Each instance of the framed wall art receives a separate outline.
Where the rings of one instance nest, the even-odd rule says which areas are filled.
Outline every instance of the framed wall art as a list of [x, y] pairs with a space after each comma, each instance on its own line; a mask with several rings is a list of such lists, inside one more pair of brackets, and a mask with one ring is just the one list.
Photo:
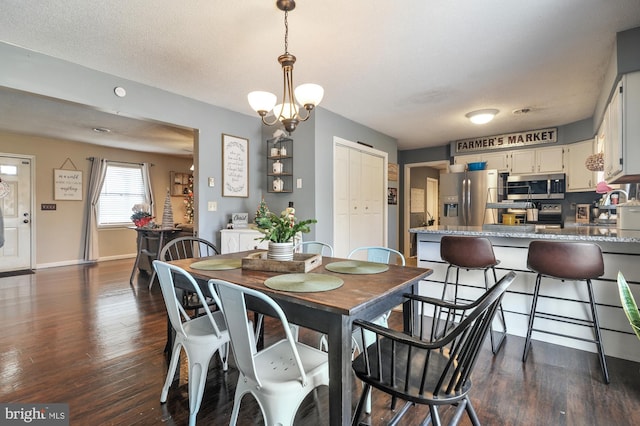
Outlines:
[[249, 140], [232, 135], [222, 134], [222, 170], [223, 174], [222, 179], [222, 196], [233, 197], [248, 197], [249, 173]]
[[82, 171], [78, 170], [54, 169], [54, 200], [83, 200], [83, 192]]

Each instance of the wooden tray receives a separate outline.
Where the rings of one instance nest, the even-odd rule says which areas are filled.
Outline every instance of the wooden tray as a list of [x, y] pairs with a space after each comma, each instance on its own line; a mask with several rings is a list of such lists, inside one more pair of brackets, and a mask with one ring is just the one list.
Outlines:
[[321, 265], [322, 263], [322, 256], [318, 254], [294, 253], [294, 257], [292, 261], [283, 261], [267, 259], [267, 250], [250, 254], [246, 257], [242, 258], [242, 269], [254, 270], [272, 272], [299, 273], [305, 273]]

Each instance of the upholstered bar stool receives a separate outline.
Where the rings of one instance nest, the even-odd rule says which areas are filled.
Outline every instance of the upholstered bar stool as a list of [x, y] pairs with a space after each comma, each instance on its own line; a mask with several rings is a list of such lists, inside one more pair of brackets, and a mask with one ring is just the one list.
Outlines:
[[[498, 282], [495, 267], [499, 262], [495, 257], [491, 242], [487, 238], [481, 237], [455, 236], [443, 236], [440, 243], [440, 255], [443, 260], [449, 263], [446, 273], [442, 295], [442, 299], [444, 300], [449, 280], [450, 271], [455, 268], [456, 272], [454, 295], [454, 304], [459, 300], [458, 296], [459, 278], [460, 269], [471, 270], [482, 270], [484, 277], [484, 286], [485, 290], [489, 289], [488, 271], [492, 270], [494, 283]], [[506, 323], [502, 305], [500, 304], [498, 318], [502, 325], [502, 331], [495, 337], [492, 329], [490, 335], [492, 350], [494, 354], [498, 352], [502, 346], [507, 333]]]
[[[602, 254], [600, 247], [594, 243], [546, 241], [532, 241], [529, 246], [527, 264], [528, 268], [537, 273], [533, 298], [522, 361], [526, 361], [531, 344], [531, 336], [533, 331], [560, 336], [595, 343], [597, 348], [605, 382], [609, 384], [609, 377], [601, 339], [601, 335], [591, 280], [604, 275], [604, 266]], [[587, 285], [588, 295], [591, 312], [591, 320], [565, 316], [553, 313], [537, 312], [538, 299], [545, 296], [539, 294], [543, 276], [563, 280], [585, 281]], [[559, 333], [554, 331], [544, 330], [534, 328], [535, 317], [579, 325], [586, 325], [593, 328], [595, 339], [591, 340], [577, 336]]]

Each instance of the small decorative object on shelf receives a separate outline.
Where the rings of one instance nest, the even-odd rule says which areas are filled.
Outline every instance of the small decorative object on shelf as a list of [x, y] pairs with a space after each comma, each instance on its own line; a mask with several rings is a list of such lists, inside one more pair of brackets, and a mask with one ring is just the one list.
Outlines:
[[291, 206], [281, 212], [279, 216], [270, 212], [265, 216], [256, 219], [258, 230], [264, 234], [262, 241], [269, 241], [268, 259], [285, 260], [289, 261], [293, 259], [293, 239], [298, 232], [305, 233], [310, 232], [310, 225], [318, 221], [313, 219], [298, 221], [295, 216], [295, 209]]
[[152, 219], [153, 221], [153, 216], [149, 213], [150, 207], [148, 204], [135, 204], [132, 209], [133, 213], [130, 218], [134, 224], [138, 227], [148, 227], [153, 224]]
[[273, 182], [273, 192], [283, 192], [284, 188], [284, 182], [281, 178], [277, 177]]

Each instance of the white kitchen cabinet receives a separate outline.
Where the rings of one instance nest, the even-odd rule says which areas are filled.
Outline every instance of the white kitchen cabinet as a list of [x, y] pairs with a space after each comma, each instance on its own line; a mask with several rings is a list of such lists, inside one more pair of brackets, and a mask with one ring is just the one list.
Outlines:
[[499, 151], [501, 152], [489, 153], [481, 154], [481, 161], [487, 161], [487, 169], [495, 169], [501, 172], [510, 172], [511, 155], [511, 151]]
[[510, 172], [510, 165], [511, 151], [500, 151], [498, 152], [476, 154], [462, 155], [454, 157], [454, 164], [465, 164], [475, 162], [486, 162], [487, 164], [486, 169], [495, 169], [501, 172]]
[[574, 143], [566, 146], [565, 150], [567, 155], [566, 168], [566, 188], [567, 192], [589, 191], [594, 190], [597, 183], [597, 173], [587, 169], [585, 165], [586, 159], [594, 153], [594, 140], [586, 140], [580, 142]]
[[564, 173], [564, 146], [555, 146], [553, 147], [518, 150], [512, 151], [511, 164], [511, 173], [519, 175], [524, 174], [555, 173]]
[[227, 229], [221, 230], [221, 246], [220, 248], [221, 254], [231, 253], [257, 249], [268, 249], [268, 241], [260, 241], [260, 239], [264, 234], [252, 228], [248, 228], [244, 229]]
[[481, 157], [481, 154], [470, 154], [468, 155], [463, 155], [455, 156], [454, 159], [454, 164], [466, 164], [474, 162], [479, 162], [483, 161]]
[[623, 93], [623, 79], [618, 84], [604, 113], [598, 134], [598, 136], [604, 147], [604, 179], [608, 182], [612, 182], [616, 176], [620, 176], [623, 172], [623, 151], [622, 147], [623, 141], [623, 110], [623, 100], [627, 93]]

